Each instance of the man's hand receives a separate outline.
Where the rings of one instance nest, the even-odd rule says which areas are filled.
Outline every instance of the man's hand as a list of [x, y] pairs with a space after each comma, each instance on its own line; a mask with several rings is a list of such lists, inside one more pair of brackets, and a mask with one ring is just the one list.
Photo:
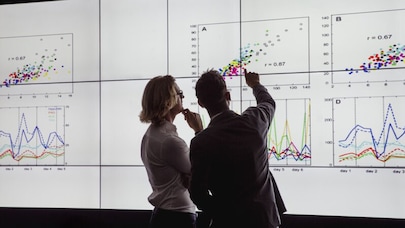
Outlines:
[[185, 119], [189, 125], [195, 132], [196, 133], [202, 131], [203, 129], [201, 118], [199, 114], [197, 113], [192, 112], [188, 109], [184, 109], [182, 112], [185, 118]]
[[252, 88], [258, 84], [260, 84], [260, 82], [259, 75], [257, 73], [251, 72], [248, 73], [246, 69], [244, 69], [244, 73], [246, 82], [247, 85]]

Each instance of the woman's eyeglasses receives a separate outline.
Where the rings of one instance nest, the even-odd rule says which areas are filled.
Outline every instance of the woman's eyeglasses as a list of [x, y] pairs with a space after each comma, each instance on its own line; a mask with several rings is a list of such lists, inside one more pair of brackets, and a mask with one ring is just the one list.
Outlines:
[[180, 89], [177, 93], [177, 95], [181, 96], [180, 97], [180, 98], [184, 98], [183, 91], [181, 90]]

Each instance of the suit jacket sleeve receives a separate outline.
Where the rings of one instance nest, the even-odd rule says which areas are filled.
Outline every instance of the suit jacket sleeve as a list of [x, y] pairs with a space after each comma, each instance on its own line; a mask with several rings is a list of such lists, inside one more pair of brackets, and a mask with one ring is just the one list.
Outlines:
[[257, 106], [250, 107], [241, 114], [247, 118], [252, 118], [251, 123], [255, 123], [257, 126], [254, 127], [264, 134], [263, 136], [264, 138], [267, 133], [270, 125], [274, 114], [276, 105], [274, 100], [263, 85], [259, 84], [253, 87], [253, 93], [255, 97], [257, 102]]
[[[276, 105], [274, 100], [268, 92], [264, 86], [259, 84], [253, 88], [253, 92], [256, 98], [257, 106], [248, 108], [244, 113], [245, 113], [248, 119], [252, 117], [256, 120], [250, 120], [254, 123], [257, 120], [257, 124], [256, 128], [261, 132], [263, 137], [267, 137], [268, 129], [270, 125], [274, 115]], [[286, 212], [286, 208], [275, 180], [273, 176], [269, 170], [270, 177], [272, 184], [279, 216]]]

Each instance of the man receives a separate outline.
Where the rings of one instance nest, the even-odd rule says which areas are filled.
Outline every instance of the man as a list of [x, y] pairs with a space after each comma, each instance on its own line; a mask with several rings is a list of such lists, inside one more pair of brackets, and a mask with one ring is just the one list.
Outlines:
[[191, 198], [204, 215], [212, 218], [211, 227], [233, 228], [237, 227], [260, 228], [278, 227], [281, 223], [280, 215], [286, 211], [274, 179], [268, 168], [267, 134], [275, 111], [275, 102], [264, 86], [260, 84], [259, 74], [244, 71], [246, 83], [252, 89], [257, 102], [257, 106], [248, 108], [240, 115], [230, 110], [229, 106], [231, 98], [223, 78], [216, 70], [209, 70], [200, 77], [196, 84], [196, 95], [200, 106], [207, 109], [211, 120], [207, 128], [197, 134], [192, 140], [190, 146], [190, 156], [192, 168], [190, 191]]

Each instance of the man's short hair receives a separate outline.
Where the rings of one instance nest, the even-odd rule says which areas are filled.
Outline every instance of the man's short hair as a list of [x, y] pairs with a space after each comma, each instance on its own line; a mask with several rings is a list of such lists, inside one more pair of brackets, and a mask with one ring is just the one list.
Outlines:
[[202, 105], [208, 108], [219, 104], [220, 103], [225, 101], [225, 96], [224, 96], [227, 91], [226, 83], [222, 75], [218, 71], [211, 69], [204, 72], [198, 80], [195, 87], [196, 91], [196, 95]]

